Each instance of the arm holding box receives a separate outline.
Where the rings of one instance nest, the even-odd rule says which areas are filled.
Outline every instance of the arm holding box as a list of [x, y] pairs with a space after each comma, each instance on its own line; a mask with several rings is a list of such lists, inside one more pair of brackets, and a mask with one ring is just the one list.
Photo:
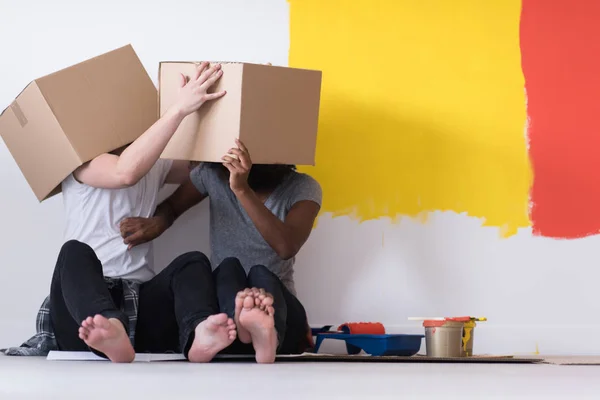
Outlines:
[[233, 192], [263, 238], [282, 260], [288, 260], [296, 255], [309, 237], [320, 208], [319, 204], [312, 201], [299, 201], [291, 207], [283, 222], [265, 206], [264, 202], [248, 184], [248, 177], [252, 164], [247, 148], [238, 139], [236, 142], [237, 148], [233, 148], [223, 158], [224, 165], [230, 172], [230, 187]]
[[209, 68], [207, 63], [202, 63], [198, 68], [196, 74], [188, 83], [182, 75], [181, 88], [177, 102], [170, 108], [168, 112], [155, 123], [119, 155], [109, 154], [102, 154], [79, 168], [74, 173], [75, 178], [82, 183], [98, 188], [117, 189], [132, 186], [148, 173], [159, 158], [164, 149], [184, 118], [201, 107], [206, 102], [223, 96], [226, 92], [207, 93], [208, 89], [222, 76], [219, 64]]
[[175, 184], [179, 185], [183, 183], [188, 179], [192, 163], [190, 161], [178, 160], [174, 160], [172, 164], [171, 168], [165, 179], [165, 183], [170, 184]]

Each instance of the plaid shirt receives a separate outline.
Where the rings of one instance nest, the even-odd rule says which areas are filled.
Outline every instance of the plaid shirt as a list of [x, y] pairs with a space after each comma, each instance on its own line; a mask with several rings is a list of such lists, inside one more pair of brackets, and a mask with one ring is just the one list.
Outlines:
[[[44, 301], [37, 315], [36, 322], [36, 334], [19, 347], [14, 347], [6, 349], [1, 349], [0, 352], [10, 356], [46, 356], [50, 351], [59, 350], [55, 336], [50, 315], [50, 300], [48, 295]], [[131, 281], [118, 279], [104, 278], [109, 290], [122, 285], [122, 289], [123, 297], [121, 302], [121, 310], [127, 317], [129, 321], [129, 336], [132, 344], [134, 344], [135, 331], [137, 320], [139, 297], [139, 290], [140, 284]]]

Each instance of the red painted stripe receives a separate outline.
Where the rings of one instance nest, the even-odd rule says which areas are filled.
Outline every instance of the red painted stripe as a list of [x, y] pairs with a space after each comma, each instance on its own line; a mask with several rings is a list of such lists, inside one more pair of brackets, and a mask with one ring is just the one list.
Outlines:
[[600, 232], [600, 0], [523, 0], [520, 33], [523, 72], [525, 77], [528, 101], [530, 153], [534, 177], [531, 193], [532, 205], [531, 212], [534, 234], [558, 238], [579, 238]]

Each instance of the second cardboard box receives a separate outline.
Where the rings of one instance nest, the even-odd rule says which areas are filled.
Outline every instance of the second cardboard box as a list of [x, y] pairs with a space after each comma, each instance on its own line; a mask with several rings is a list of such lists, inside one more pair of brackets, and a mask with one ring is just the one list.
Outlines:
[[[281, 164], [314, 165], [320, 100], [321, 71], [242, 63], [222, 63], [223, 76], [211, 91], [227, 90], [227, 94], [223, 98], [204, 104], [200, 110], [185, 118], [162, 154], [162, 158], [211, 162], [221, 162], [221, 158], [234, 146], [236, 138], [242, 141], [248, 149], [254, 164]], [[193, 76], [199, 62], [161, 62], [159, 70], [159, 93], [160, 115], [162, 116], [174, 102], [180, 87], [180, 74], [189, 77]]]

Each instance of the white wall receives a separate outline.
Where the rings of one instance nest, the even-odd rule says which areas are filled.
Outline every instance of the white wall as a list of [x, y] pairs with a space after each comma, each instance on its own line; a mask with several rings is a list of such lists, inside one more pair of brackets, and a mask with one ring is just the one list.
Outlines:
[[[298, 258], [296, 278], [299, 293], [307, 308], [313, 324], [335, 323], [350, 320], [382, 321], [392, 331], [420, 331], [419, 325], [406, 323], [407, 316], [485, 314], [491, 321], [480, 325], [476, 334], [476, 350], [480, 352], [509, 353], [533, 353], [538, 348], [543, 353], [600, 353], [600, 324], [594, 319], [600, 312], [597, 287], [600, 276], [600, 237], [571, 241], [559, 241], [532, 237], [528, 229], [509, 239], [500, 239], [496, 228], [482, 228], [480, 220], [450, 212], [432, 214], [426, 224], [405, 217], [394, 223], [386, 219], [359, 224], [345, 217], [333, 219], [325, 215]], [[286, 0], [170, 1], [120, 1], [88, 2], [84, 1], [0, 0], [0, 37], [4, 38], [0, 56], [0, 108], [6, 106], [31, 79], [131, 42], [151, 75], [156, 79], [157, 63], [163, 59], [194, 59], [241, 60], [286, 65], [289, 45], [288, 6]], [[35, 312], [48, 291], [50, 278], [62, 239], [62, 206], [60, 197], [38, 204], [3, 143], [0, 147], [0, 176], [4, 188], [1, 196], [0, 265], [3, 271], [0, 295], [0, 347], [19, 343], [33, 333]], [[195, 209], [159, 240], [155, 252], [156, 266], [163, 266], [181, 252], [196, 249], [207, 251], [207, 204]]]
[[[29, 81], [112, 49], [131, 43], [156, 84], [158, 62], [162, 60], [202, 59], [217, 60], [236, 60], [286, 65], [289, 45], [289, 10], [286, 0], [223, 0], [215, 1], [181, 0], [176, 1], [138, 0], [79, 1], [75, 0], [0, 0], [0, 37], [3, 43], [0, 49], [0, 108], [4, 109]], [[38, 203], [4, 144], [0, 140], [0, 177], [3, 188], [0, 200], [0, 265], [2, 269], [0, 295], [0, 347], [18, 344], [35, 332], [35, 312], [49, 290], [50, 280], [58, 252], [62, 243], [63, 223], [62, 202], [59, 196], [43, 203]], [[189, 237], [180, 229], [173, 229], [157, 249], [158, 261], [174, 258], [179, 250], [207, 249], [206, 209], [205, 205], [190, 213], [190, 220], [178, 222], [178, 227], [194, 233]]]

